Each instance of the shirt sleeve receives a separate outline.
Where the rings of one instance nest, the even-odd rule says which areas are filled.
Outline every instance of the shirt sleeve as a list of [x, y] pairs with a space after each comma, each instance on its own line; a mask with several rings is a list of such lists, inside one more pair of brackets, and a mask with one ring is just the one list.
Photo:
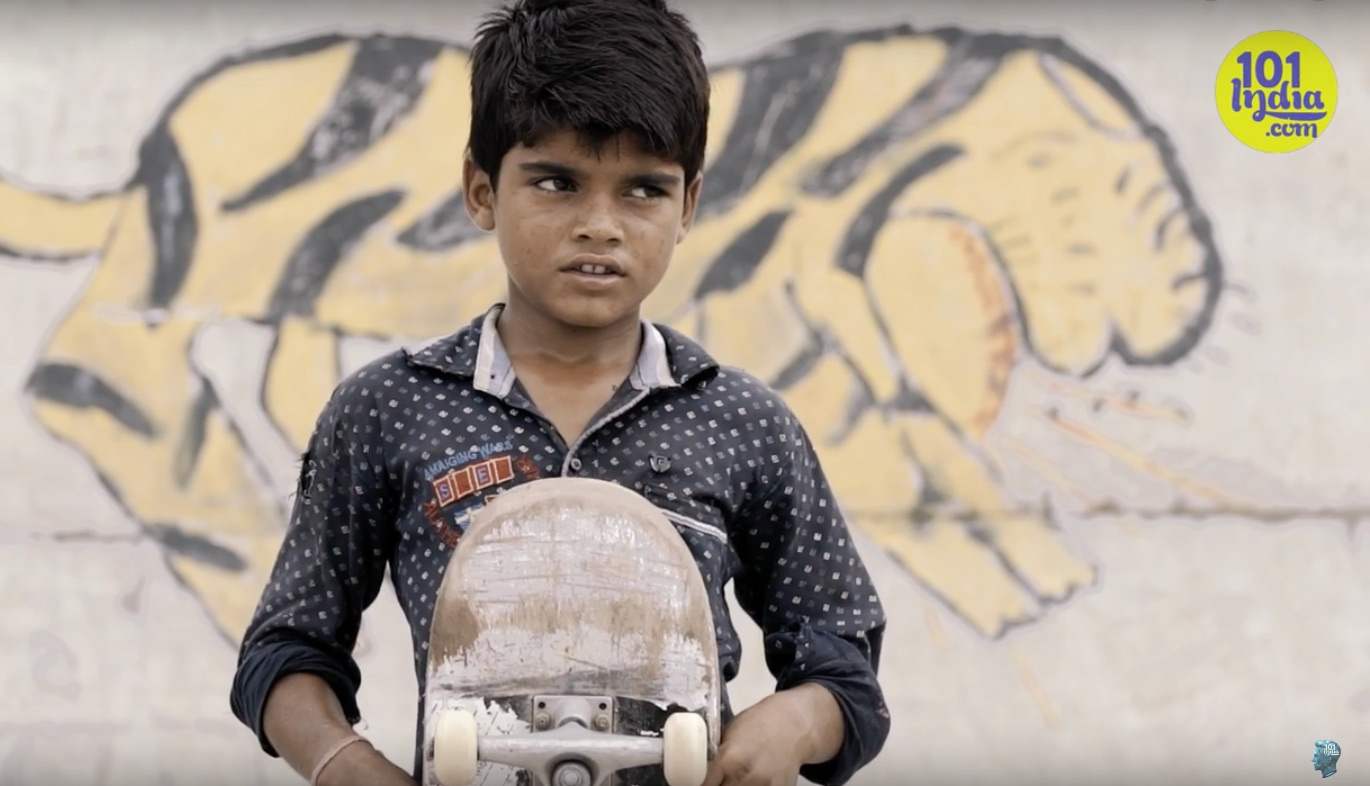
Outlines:
[[844, 744], [833, 760], [801, 769], [801, 776], [822, 786], [841, 786], [877, 756], [889, 734], [890, 718], [877, 674], [886, 621], [883, 607], [807, 435], [797, 418], [782, 404], [777, 404], [769, 444], [731, 536], [742, 567], [735, 577], [735, 592], [739, 605], [762, 629], [767, 667], [777, 680], [777, 691], [815, 682], [829, 689], [844, 713]]
[[287, 529], [268, 582], [241, 645], [229, 702], [236, 717], [255, 732], [264, 751], [273, 757], [278, 755], [262, 730], [267, 695], [278, 680], [291, 673], [311, 672], [325, 679], [335, 691], [350, 723], [361, 720], [356, 698], [362, 675], [352, 655], [363, 612], [378, 597], [393, 542], [393, 506], [377, 409], [368, 396], [359, 395], [344, 382], [323, 410], [302, 460], [297, 492]]

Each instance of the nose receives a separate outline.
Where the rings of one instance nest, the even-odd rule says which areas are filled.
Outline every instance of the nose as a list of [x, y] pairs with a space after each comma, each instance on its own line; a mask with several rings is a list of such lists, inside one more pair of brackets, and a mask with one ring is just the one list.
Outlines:
[[611, 195], [592, 195], [582, 201], [583, 209], [578, 217], [577, 238], [583, 241], [599, 244], [616, 244], [622, 240], [622, 229], [615, 201]]

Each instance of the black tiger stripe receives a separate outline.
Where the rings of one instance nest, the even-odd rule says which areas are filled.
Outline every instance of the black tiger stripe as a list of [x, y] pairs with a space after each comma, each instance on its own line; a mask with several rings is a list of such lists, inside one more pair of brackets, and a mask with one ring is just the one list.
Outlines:
[[822, 196], [837, 196], [869, 170], [875, 160], [892, 147], [927, 130], [932, 126], [963, 108], [974, 99], [998, 67], [1003, 57], [1021, 46], [1021, 39], [998, 36], [974, 36], [957, 29], [941, 29], [928, 33], [946, 42], [949, 48], [947, 59], [938, 70], [899, 110], [869, 132], [849, 149], [831, 158], [803, 185], [807, 193]]
[[701, 301], [711, 295], [733, 291], [747, 282], [763, 262], [790, 216], [790, 211], [775, 211], [765, 215], [735, 238], [722, 253], [717, 256], [701, 278], [694, 295], [695, 301]]
[[485, 232], [475, 225], [466, 209], [464, 191], [458, 189], [399, 234], [396, 239], [399, 244], [412, 249], [427, 252], [437, 252], [449, 250], [484, 237]]
[[148, 524], [144, 529], [149, 536], [169, 551], [196, 562], [233, 573], [243, 573], [249, 568], [248, 562], [235, 551], [215, 543], [209, 538], [190, 532], [174, 524]]
[[350, 68], [330, 107], [319, 120], [294, 159], [241, 194], [225, 201], [223, 209], [230, 212], [242, 210], [319, 176], [361, 155], [387, 134], [417, 106], [430, 78], [428, 66], [446, 47], [439, 41], [409, 37], [391, 37], [378, 35], [362, 39]]
[[392, 190], [361, 198], [340, 207], [313, 228], [292, 254], [268, 305], [265, 318], [268, 323], [277, 323], [287, 315], [312, 316], [316, 302], [333, 271], [348, 256], [355, 245], [370, 228], [397, 207], [405, 197], [402, 191]]
[[836, 263], [838, 269], [858, 277], [864, 277], [865, 271], [875, 239], [888, 220], [891, 206], [913, 182], [939, 169], [964, 154], [963, 149], [957, 145], [945, 144], [934, 148], [907, 165], [893, 176], [887, 184], [867, 202], [848, 229], [839, 248]]
[[160, 125], [142, 143], [139, 156], [140, 168], [138, 179], [143, 183], [147, 193], [146, 218], [148, 222], [154, 257], [146, 304], [150, 308], [166, 308], [178, 295], [186, 280], [194, 260], [199, 228], [193, 185], [178, 146], [166, 125]]
[[104, 412], [131, 432], [149, 440], [159, 436], [159, 431], [149, 415], [139, 406], [94, 372], [67, 363], [50, 362], [40, 364], [31, 372], [26, 385], [27, 390], [38, 399], [80, 409], [94, 409]]
[[738, 112], [718, 155], [707, 170], [700, 199], [700, 214], [710, 216], [725, 213], [760, 180], [773, 165], [808, 133], [815, 119], [827, 103], [845, 52], [842, 33], [815, 32], [794, 39], [778, 49], [743, 64], [744, 84]]
[[200, 392], [186, 416], [183, 432], [173, 457], [173, 472], [177, 486], [184, 489], [188, 484], [194, 472], [208, 437], [210, 417], [221, 408], [221, 401], [209, 381], [200, 376], [199, 380]]

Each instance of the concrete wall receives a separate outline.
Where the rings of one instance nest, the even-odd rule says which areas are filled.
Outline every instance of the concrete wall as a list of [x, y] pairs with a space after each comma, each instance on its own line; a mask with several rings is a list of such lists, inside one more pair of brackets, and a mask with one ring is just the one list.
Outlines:
[[[1364, 337], [1370, 328], [1363, 154], [1370, 70], [1362, 42], [1370, 9], [1333, 2], [689, 3], [718, 69], [709, 212], [650, 308], [654, 316], [699, 334], [720, 357], [777, 380], [817, 437], [893, 615], [883, 673], [895, 715], [892, 743], [859, 782], [1285, 782], [1308, 777], [1314, 739], [1341, 742], [1343, 779], [1370, 779], [1358, 753], [1370, 747], [1370, 553], [1358, 526], [1370, 502]], [[0, 580], [9, 608], [0, 619], [0, 779], [7, 783], [181, 783], [233, 773], [235, 783], [296, 782], [281, 762], [265, 759], [226, 708], [235, 644], [271, 564], [297, 450], [337, 378], [394, 342], [446, 333], [500, 294], [495, 249], [451, 212], [465, 127], [463, 43], [482, 8], [444, 3], [72, 3], [7, 5], [0, 31], [0, 329]], [[1327, 134], [1300, 152], [1273, 157], [1239, 146], [1218, 120], [1211, 91], [1218, 62], [1239, 39], [1271, 27], [1311, 36], [1337, 67], [1342, 102]], [[397, 761], [409, 762], [413, 684], [400, 614], [388, 593], [369, 616], [361, 652], [366, 729]], [[749, 662], [735, 689], [745, 704], [769, 689], [751, 627]], [[370, 116], [336, 111], [341, 86], [371, 79]], [[861, 394], [896, 398], [905, 378], [923, 403], [880, 413]], [[907, 104], [930, 79], [942, 79], [935, 103]]]

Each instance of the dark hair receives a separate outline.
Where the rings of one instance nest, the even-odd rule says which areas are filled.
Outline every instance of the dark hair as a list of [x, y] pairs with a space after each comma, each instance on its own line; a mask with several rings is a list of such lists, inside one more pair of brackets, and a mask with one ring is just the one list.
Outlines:
[[688, 184], [703, 166], [709, 111], [710, 83], [697, 36], [685, 17], [669, 8], [664, 0], [519, 0], [494, 12], [480, 26], [471, 55], [471, 125], [468, 145], [473, 161], [495, 181], [504, 155], [517, 144], [533, 146], [549, 134], [570, 129], [595, 149], [621, 134], [633, 134], [645, 153], [681, 164]]

